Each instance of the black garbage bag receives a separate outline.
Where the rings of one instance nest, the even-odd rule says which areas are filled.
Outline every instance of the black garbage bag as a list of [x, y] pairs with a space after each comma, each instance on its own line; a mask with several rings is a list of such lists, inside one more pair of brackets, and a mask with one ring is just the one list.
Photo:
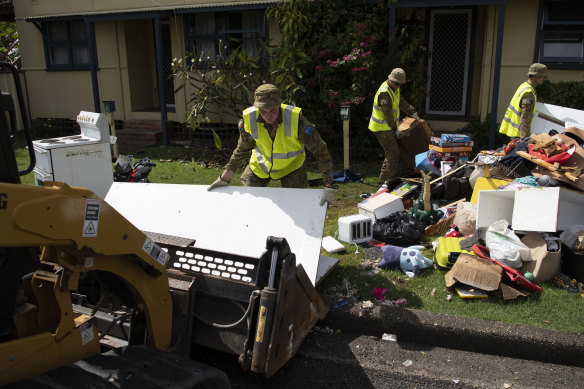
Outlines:
[[472, 188], [469, 182], [468, 177], [464, 176], [461, 177], [449, 176], [443, 180], [444, 190], [443, 199], [450, 201], [454, 201], [459, 200], [464, 198], [468, 200], [472, 195]]
[[396, 212], [385, 218], [379, 219], [373, 224], [373, 239], [392, 245], [406, 247], [419, 243], [424, 234], [424, 228], [421, 222], [412, 216], [407, 215], [401, 212]]

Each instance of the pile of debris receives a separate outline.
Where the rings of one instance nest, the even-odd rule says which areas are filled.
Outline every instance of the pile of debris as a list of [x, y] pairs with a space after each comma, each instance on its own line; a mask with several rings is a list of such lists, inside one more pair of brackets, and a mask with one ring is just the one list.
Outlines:
[[[460, 134], [445, 134], [435, 136], [424, 121], [408, 119], [401, 122], [398, 131], [402, 156], [415, 166], [421, 174], [413, 178], [402, 178], [398, 185], [372, 194], [358, 204], [358, 214], [338, 218], [339, 240], [353, 244], [363, 244], [375, 248], [378, 259], [375, 267], [399, 269], [411, 278], [424, 269], [432, 268], [444, 274], [446, 287], [464, 298], [483, 298], [494, 294], [506, 300], [542, 292], [541, 283], [550, 280], [567, 290], [584, 294], [584, 129], [569, 127], [562, 132], [552, 131], [546, 134], [535, 134], [524, 140], [515, 139], [498, 150], [481, 150], [473, 159], [469, 160], [474, 144], [468, 136]], [[431, 259], [424, 256], [421, 251], [431, 247], [433, 254]], [[423, 244], [428, 236], [434, 241]], [[426, 148], [421, 153], [419, 144]], [[414, 143], [418, 149], [412, 153]]]

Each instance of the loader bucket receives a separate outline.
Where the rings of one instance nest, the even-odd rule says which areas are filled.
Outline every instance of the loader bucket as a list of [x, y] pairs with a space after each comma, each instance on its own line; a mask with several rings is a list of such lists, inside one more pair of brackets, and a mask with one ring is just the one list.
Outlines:
[[[296, 259], [285, 238], [268, 237], [266, 250], [259, 259], [190, 247], [179, 247], [157, 242], [161, 246], [167, 249], [170, 256], [167, 267], [194, 278], [195, 301], [192, 343], [238, 355], [242, 369], [261, 373], [269, 377], [279, 370], [294, 355], [309, 332], [318, 320], [324, 319], [329, 309], [321, 298], [301, 265], [296, 266]], [[173, 279], [173, 272], [169, 272], [169, 277]]]

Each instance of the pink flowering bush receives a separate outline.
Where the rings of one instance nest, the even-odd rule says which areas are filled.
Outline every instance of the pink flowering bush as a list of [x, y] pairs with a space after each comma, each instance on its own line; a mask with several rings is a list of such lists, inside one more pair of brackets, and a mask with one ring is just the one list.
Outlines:
[[418, 22], [415, 17], [400, 22], [396, 29], [395, 48], [390, 54], [388, 23], [389, 13], [386, 2], [382, 1], [372, 4], [347, 6], [347, 2], [343, 0], [322, 0], [317, 2], [313, 1], [309, 19], [316, 29], [312, 33], [312, 44], [309, 48], [312, 63], [302, 68], [305, 91], [297, 94], [296, 101], [310, 121], [314, 121], [330, 148], [342, 148], [342, 125], [340, 117], [340, 106], [350, 106], [351, 156], [365, 156], [378, 146], [368, 127], [374, 96], [381, 83], [385, 80], [393, 67], [402, 67], [407, 71], [409, 82], [401, 88], [410, 102], [421, 112], [420, 97], [425, 96], [423, 82], [414, 73], [422, 69], [423, 57], [421, 44], [416, 38], [420, 35], [417, 26]]
[[[269, 61], [263, 62], [264, 58], [249, 56], [240, 45], [226, 58], [201, 60], [189, 57], [173, 61], [174, 77], [181, 81], [181, 87], [188, 86], [190, 90], [186, 121], [191, 128], [196, 129], [203, 123], [208, 123], [211, 117], [219, 116], [221, 120], [236, 121], [242, 109], [252, 103], [254, 89], [263, 82], [269, 82], [279, 86], [284, 102], [303, 107], [303, 114], [314, 123], [332, 151], [343, 148], [343, 127], [340, 117], [340, 107], [350, 106], [351, 157], [369, 156], [380, 147], [368, 128], [375, 92], [395, 66], [406, 70], [408, 81], [401, 89], [404, 96], [421, 114], [425, 97], [425, 86], [423, 81], [425, 52], [423, 24], [415, 14], [404, 18], [398, 16], [395, 29], [390, 36], [388, 29], [389, 12], [386, 1], [380, 0], [357, 4], [343, 0], [286, 0], [269, 7], [266, 13], [268, 18], [277, 23], [282, 35], [281, 42], [277, 45], [264, 48], [269, 55]], [[219, 136], [215, 134], [215, 144], [221, 147]]]

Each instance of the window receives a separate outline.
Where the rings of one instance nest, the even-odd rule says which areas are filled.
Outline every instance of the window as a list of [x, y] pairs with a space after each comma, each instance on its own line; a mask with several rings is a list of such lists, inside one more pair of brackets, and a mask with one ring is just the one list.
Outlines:
[[541, 31], [539, 43], [539, 62], [555, 64], [575, 64], [584, 62], [584, 3], [580, 0], [544, 0], [541, 25]]
[[187, 16], [186, 31], [186, 51], [195, 57], [204, 60], [208, 58], [228, 58], [233, 50], [238, 46], [242, 46], [246, 53], [253, 56], [262, 56], [262, 42], [267, 40], [266, 25], [263, 11], [259, 10], [224, 12], [215, 12], [192, 14]]
[[77, 21], [69, 21], [51, 22], [45, 23], [43, 27], [45, 44], [45, 52], [47, 69], [54, 70], [70, 70], [74, 69], [89, 70], [90, 61], [88, 40], [85, 21], [79, 20]]

